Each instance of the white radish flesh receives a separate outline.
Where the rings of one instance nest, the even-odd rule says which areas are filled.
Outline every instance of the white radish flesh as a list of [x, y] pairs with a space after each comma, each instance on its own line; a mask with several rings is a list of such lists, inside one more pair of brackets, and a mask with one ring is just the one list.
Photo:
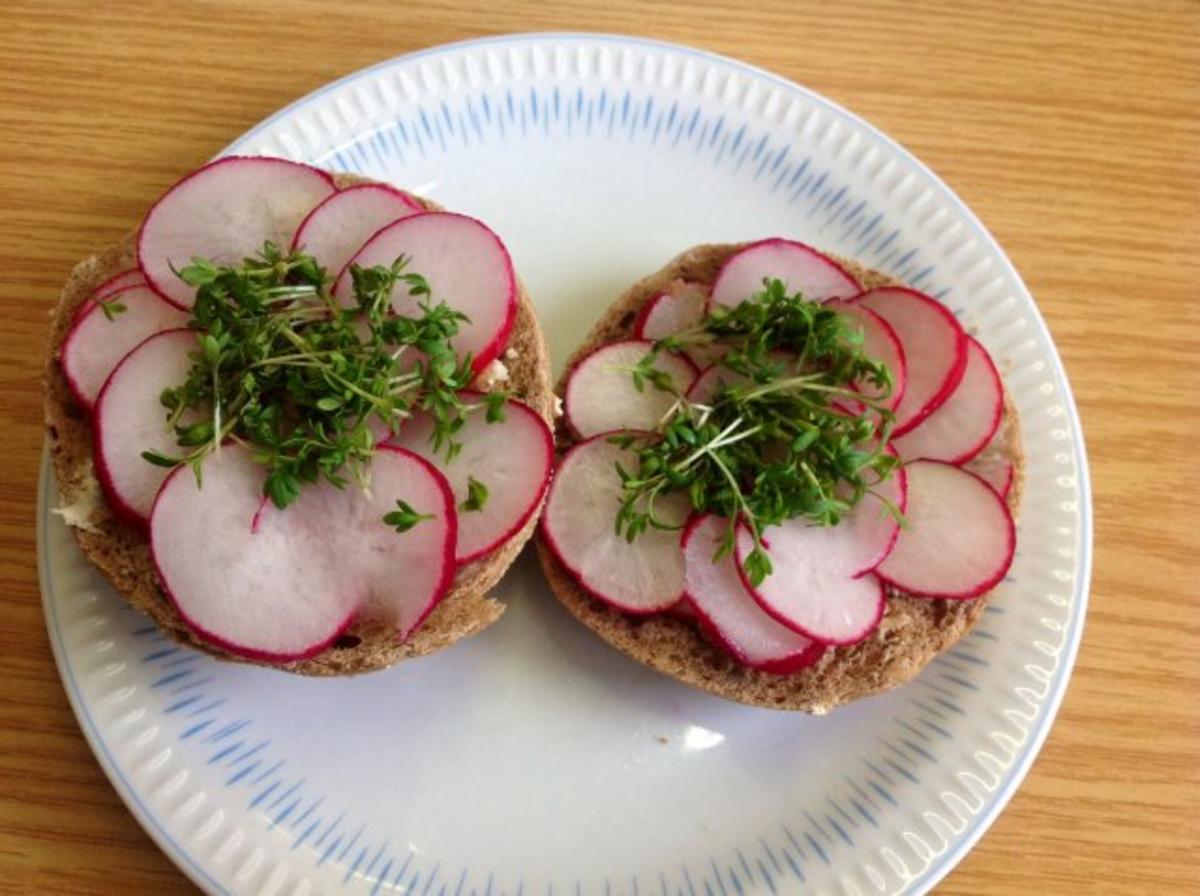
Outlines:
[[300, 249], [316, 258], [330, 279], [336, 279], [353, 256], [373, 234], [390, 223], [424, 211], [410, 196], [385, 184], [359, 184], [336, 192], [314, 208], [300, 225], [292, 242], [292, 249]]
[[772, 238], [752, 244], [727, 259], [713, 284], [710, 304], [718, 306], [736, 306], [764, 289], [764, 278], [781, 280], [788, 294], [801, 293], [808, 301], [822, 301], [835, 298], [848, 298], [860, 292], [861, 286], [854, 277], [831, 258], [803, 243], [779, 238]]
[[1003, 410], [1003, 389], [999, 375], [986, 350], [972, 337], [967, 338], [967, 361], [960, 383], [943, 403], [915, 428], [890, 442], [904, 460], [927, 459], [962, 464], [979, 454], [993, 437], [1001, 421]]
[[[482, 557], [505, 543], [523, 527], [539, 505], [550, 479], [553, 463], [553, 438], [544, 420], [524, 403], [510, 399], [504, 405], [505, 419], [488, 424], [482, 393], [463, 393], [463, 401], [478, 406], [467, 414], [465, 425], [452, 437], [462, 446], [453, 459], [447, 460], [445, 450], [435, 451], [432, 439], [434, 423], [431, 415], [421, 411], [404, 423], [399, 433], [387, 443], [406, 448], [427, 459], [446, 476], [458, 508], [458, 537], [455, 560], [460, 565]], [[468, 499], [471, 478], [487, 487], [487, 498], [479, 510], [467, 510], [461, 505]]]
[[906, 359], [900, 341], [892, 327], [879, 315], [864, 305], [838, 300], [827, 303], [829, 307], [850, 318], [851, 325], [863, 336], [863, 352], [871, 360], [884, 363], [891, 375], [893, 385], [885, 400], [883, 389], [866, 380], [856, 383], [855, 388], [867, 397], [880, 399], [887, 410], [895, 411], [902, 399], [906, 384]]
[[702, 286], [684, 281], [675, 281], [668, 290], [649, 300], [643, 308], [634, 326], [635, 336], [654, 341], [680, 332], [698, 324], [704, 317], [707, 296]]
[[917, 426], [946, 400], [962, 378], [967, 356], [967, 336], [952, 313], [933, 298], [908, 288], [885, 287], [865, 292], [852, 300], [879, 315], [890, 325], [902, 345], [906, 366], [905, 391], [895, 412], [894, 437]]
[[163, 195], [150, 210], [141, 226], [137, 246], [139, 266], [152, 289], [183, 309], [192, 306], [196, 291], [173, 272], [187, 266], [193, 257], [204, 257], [218, 264], [233, 264], [261, 250], [265, 241], [271, 241], [283, 251], [291, 244], [295, 231], [308, 212], [336, 190], [330, 175], [310, 166], [278, 158], [232, 156], [212, 162], [182, 179]]
[[[455, 516], [451, 496], [443, 478], [427, 462], [402, 449], [381, 447], [372, 460], [369, 494], [351, 485], [341, 490], [326, 482], [306, 486], [294, 503], [282, 511], [261, 499], [265, 468], [253, 462], [250, 450], [229, 444], [204, 460], [202, 487], [188, 468], [180, 468], [167, 479], [155, 503], [150, 523], [151, 551], [164, 588], [188, 625], [202, 638], [235, 654], [278, 663], [311, 656], [326, 648], [358, 614], [380, 619], [395, 627], [401, 640], [414, 630], [446, 592], [452, 580]], [[400, 533], [382, 521], [401, 499], [419, 513], [433, 516]]]
[[603, 346], [581, 361], [572, 372], [565, 389], [565, 415], [573, 430], [582, 438], [620, 429], [653, 430], [694, 380], [697, 372], [691, 361], [680, 355], [664, 352], [659, 354], [654, 366], [668, 375], [675, 391], [664, 391], [647, 381], [638, 389], [631, 371], [652, 349], [653, 343], [642, 340], [630, 340]]
[[745, 665], [777, 672], [794, 671], [817, 658], [823, 650], [819, 644], [782, 625], [764, 612], [742, 583], [732, 552], [714, 562], [713, 558], [728, 532], [729, 520], [709, 513], [692, 520], [684, 534], [682, 542], [685, 562], [685, 585], [691, 605], [720, 645]]
[[[360, 266], [391, 265], [402, 255], [410, 259], [405, 271], [423, 276], [431, 288], [432, 296], [420, 299], [434, 304], [443, 303], [467, 316], [450, 342], [460, 355], [470, 353], [476, 373], [496, 358], [507, 342], [515, 318], [517, 295], [515, 274], [507, 249], [494, 232], [477, 220], [463, 215], [437, 212], [410, 216], [385, 227], [373, 235], [350, 261]], [[420, 316], [418, 300], [410, 294], [410, 284], [400, 281], [392, 292], [392, 307], [399, 315]], [[348, 267], [340, 274], [333, 293], [343, 305], [353, 305], [353, 285]]]
[[709, 404], [723, 388], [732, 386], [743, 385], [750, 381], [746, 375], [728, 369], [718, 364], [714, 364], [698, 374], [685, 394], [686, 399], [690, 402], [701, 404]]
[[121, 305], [125, 310], [116, 313], [110, 318], [96, 301], [88, 300], [79, 313], [63, 343], [60, 355], [64, 373], [75, 399], [85, 408], [91, 409], [106, 380], [121, 359], [145, 339], [157, 332], [185, 327], [190, 316], [168, 302], [144, 285], [132, 285], [105, 294], [101, 297], [114, 308]]
[[159, 399], [164, 388], [182, 385], [193, 363], [189, 355], [197, 346], [195, 331], [176, 329], [153, 335], [131, 351], [115, 368], [98, 397], [94, 412], [96, 466], [99, 479], [112, 508], [126, 521], [136, 525], [146, 522], [159, 487], [170, 471], [145, 460], [141, 455], [149, 449], [172, 457], [180, 453], [175, 433], [167, 424], [169, 412]]
[[[546, 543], [586, 590], [620, 610], [643, 615], [668, 609], [681, 599], [684, 587], [684, 564], [679, 531], [650, 527], [631, 542], [616, 532], [614, 522], [624, 493], [615, 466], [618, 462], [631, 471], [636, 469], [636, 454], [609, 443], [604, 435], [579, 443], [560, 461], [548, 494], [542, 524]], [[676, 493], [656, 502], [656, 514], [666, 524], [682, 527], [691, 507], [685, 495]]]
[[881, 578], [902, 591], [923, 597], [968, 599], [987, 592], [1003, 578], [1011, 564], [1015, 549], [1015, 529], [1010, 511], [997, 493], [984, 480], [955, 466], [935, 461], [915, 461], [906, 466], [909, 481], [905, 528], [901, 532], [893, 549], [876, 571]]
[[890, 478], [872, 489], [834, 526], [814, 525], [801, 517], [763, 531], [763, 539], [774, 570], [759, 586], [752, 586], [744, 574], [745, 559], [754, 545], [748, 530], [739, 532], [737, 556], [743, 579], [765, 611], [784, 624], [822, 643], [847, 644], [863, 639], [876, 626], [883, 607], [883, 589], [870, 572], [886, 558], [896, 542], [899, 523], [887, 509], [885, 500], [902, 511], [906, 505], [906, 475], [899, 469]]

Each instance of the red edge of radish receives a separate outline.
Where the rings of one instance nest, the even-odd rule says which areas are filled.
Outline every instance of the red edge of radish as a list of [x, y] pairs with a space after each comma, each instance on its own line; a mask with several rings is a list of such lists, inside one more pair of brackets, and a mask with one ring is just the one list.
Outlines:
[[386, 192], [395, 196], [410, 208], [419, 213], [427, 211], [424, 207], [417, 203], [414, 198], [404, 191], [390, 184], [373, 182], [350, 185], [339, 189], [313, 207], [303, 218], [297, 228], [290, 247], [291, 251], [295, 251], [302, 246], [302, 236], [307, 226], [316, 214], [334, 198], [349, 193], [365, 190]]
[[139, 228], [135, 241], [135, 250], [138, 269], [145, 280], [146, 285], [168, 302], [187, 312], [189, 308], [172, 298], [167, 290], [153, 278], [148, 271], [143, 257], [146, 227], [157, 209], [175, 190], [196, 177], [218, 166], [237, 162], [267, 160], [274, 162], [281, 162], [307, 169], [316, 174], [326, 182], [332, 191], [336, 192], [337, 188], [334, 179], [330, 173], [314, 166], [277, 157], [257, 155], [229, 155], [209, 162], [178, 179], [158, 197], [147, 212]]
[[[906, 287], [887, 286], [862, 292], [847, 301], [857, 302], [877, 291], [905, 293], [926, 303], [932, 310], [943, 318], [955, 331], [957, 351], [954, 363], [938, 389], [909, 419], [896, 427], [892, 433], [892, 437], [898, 437], [918, 426], [946, 400], [960, 382], [967, 363], [967, 334], [953, 313], [942, 303], [930, 296], [917, 290]], [[921, 358], [900, 340], [907, 362], [911, 366], [906, 372], [910, 382], [913, 376], [911, 367], [921, 363]]]
[[631, 607], [620, 603], [589, 585], [578, 568], [568, 560], [549, 523], [551, 505], [554, 499], [555, 491], [562, 481], [562, 474], [568, 463], [572, 454], [584, 447], [617, 435], [630, 434], [632, 430], [615, 430], [596, 435], [578, 442], [560, 459], [547, 491], [545, 508], [539, 522], [539, 529], [542, 538], [560, 564], [568, 571], [573, 581], [584, 591], [595, 599], [616, 610], [637, 617], [646, 617], [668, 610], [680, 604], [686, 597], [681, 569], [679, 592], [658, 604], [647, 608]]
[[[148, 516], [144, 516], [127, 503], [120, 495], [112, 476], [108, 463], [104, 456], [103, 428], [96, 422], [93, 427], [94, 431], [92, 444], [94, 468], [102, 491], [115, 517], [121, 522], [144, 534], [148, 534]], [[109, 374], [97, 397], [94, 407], [99, 407], [110, 384], [123, 366], [134, 353], [151, 340], [170, 335], [185, 333], [193, 336], [194, 332], [184, 327], [152, 334], [128, 352]], [[174, 471], [167, 476], [173, 475]]]
[[[457, 564], [462, 565], [472, 562], [494, 551], [510, 540], [521, 531], [540, 506], [548, 491], [553, 476], [554, 462], [554, 445], [553, 434], [543, 418], [526, 403], [517, 399], [509, 398], [506, 403], [517, 408], [539, 424], [539, 431], [543, 436], [547, 472], [536, 495], [527, 508], [519, 518], [500, 539], [488, 547], [457, 559]], [[481, 396], [485, 394], [474, 390], [464, 390]]]
[[437, 467], [416, 453], [402, 447], [386, 445], [378, 445], [377, 450], [387, 451], [414, 459], [429, 472], [440, 488], [443, 502], [443, 509], [449, 530], [449, 536], [446, 540], [443, 555], [442, 575], [433, 595], [425, 608], [407, 631], [400, 633], [400, 641], [405, 640], [422, 625], [435, 608], [439, 605], [449, 592], [456, 574], [455, 549], [457, 538], [458, 515], [453, 493], [445, 477]]
[[941, 461], [929, 460], [913, 461], [909, 466], [924, 464], [937, 465], [957, 472], [976, 480], [983, 489], [994, 498], [1003, 520], [1005, 541], [1004, 558], [991, 575], [965, 591], [947, 591], [917, 588], [894, 574], [890, 576], [881, 569], [876, 569], [874, 574], [883, 582], [904, 593], [918, 597], [933, 599], [966, 600], [977, 598], [995, 588], [1007, 574], [1015, 557], [1016, 543], [1016, 526], [1011, 512], [1003, 496], [981, 476], [971, 470]]
[[765, 601], [751, 583], [744, 569], [743, 565], [740, 561], [737, 565], [738, 572], [747, 590], [756, 600], [764, 612], [782, 625], [824, 646], [848, 646], [858, 643], [866, 638], [877, 628], [886, 608], [886, 591], [883, 580], [873, 571], [847, 577], [853, 580], [860, 580], [872, 577], [878, 586], [879, 593], [876, 610], [872, 620], [859, 633], [843, 638], [835, 638], [815, 635], [812, 630], [790, 619]]
[[472, 357], [472, 370], [476, 373], [480, 372], [496, 359], [508, 344], [516, 318], [520, 289], [511, 255], [506, 245], [491, 227], [479, 219], [456, 212], [437, 212], [423, 211], [385, 225], [368, 237], [338, 274], [331, 290], [335, 297], [344, 302], [348, 299], [345, 286], [350, 266], [377, 240], [394, 228], [408, 224], [415, 220], [444, 216], [465, 220], [479, 226], [498, 247], [502, 256], [507, 293], [505, 316], [487, 346]]
[[147, 285], [144, 277], [139, 268], [135, 267], [120, 272], [109, 277], [92, 290], [84, 300], [74, 310], [71, 316], [74, 320], [97, 309], [99, 302], [108, 299], [127, 288], [140, 285]]
[[[811, 640], [809, 645], [795, 654], [759, 662], [752, 661], [740, 648], [727, 638], [701, 606], [687, 592], [685, 587], [684, 597], [673, 607], [665, 611], [680, 618], [693, 620], [708, 640], [743, 666], [776, 675], [792, 674], [813, 665], [824, 654], [826, 647], [823, 643]], [[681, 536], [681, 548], [686, 552], [688, 544], [698, 527], [706, 520], [707, 514], [693, 514]], [[754, 599], [749, 593], [747, 598]]]
[[[705, 307], [710, 313], [714, 305], [727, 303], [717, 302], [714, 298], [718, 293], [722, 277], [732, 262], [749, 252], [767, 247], [785, 247], [813, 257], [815, 261], [826, 266], [843, 279], [845, 292], [834, 295], [817, 295], [805, 297], [815, 301], [822, 301], [833, 298], [846, 299], [861, 292], [863, 287], [858, 280], [844, 265], [817, 249], [805, 243], [780, 237], [771, 237], [748, 244], [726, 259], [714, 279], [711, 293]], [[789, 288], [792, 293], [798, 290]], [[742, 300], [750, 297], [745, 295]]]
[[[589, 440], [596, 435], [611, 435], [625, 429], [640, 430], [644, 428], [637, 425], [630, 426], [626, 425], [611, 426], [598, 433], [590, 431], [590, 426], [586, 431], [577, 426], [574, 418], [581, 415], [571, 413], [577, 402], [579, 383], [578, 373], [602, 353], [614, 351], [627, 346], [636, 345], [640, 346], [644, 354], [649, 354], [655, 343], [644, 339], [630, 339], [606, 344], [598, 347], [579, 360], [571, 370], [563, 391], [563, 419], [572, 432], [582, 440]], [[696, 381], [701, 372], [693, 360], [683, 354], [671, 353], [659, 354], [660, 363], [679, 363], [685, 366], [690, 375], [687, 384], [683, 384], [678, 393], [685, 395]], [[645, 390], [654, 390], [653, 385], [647, 385]], [[643, 396], [647, 392], [641, 392], [637, 396]], [[631, 380], [629, 389], [633, 389]]]

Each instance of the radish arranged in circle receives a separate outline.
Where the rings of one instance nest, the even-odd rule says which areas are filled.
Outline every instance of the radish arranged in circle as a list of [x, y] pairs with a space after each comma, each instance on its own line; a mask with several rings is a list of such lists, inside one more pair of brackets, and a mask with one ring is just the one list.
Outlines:
[[60, 357], [66, 379], [76, 400], [86, 409], [91, 409], [105, 382], [121, 359], [149, 336], [162, 331], [186, 327], [189, 315], [168, 302], [144, 285], [130, 285], [102, 295], [96, 292], [103, 300], [125, 308], [110, 318], [95, 300], [84, 303], [62, 345]]
[[723, 648], [745, 665], [779, 674], [794, 672], [816, 661], [823, 654], [824, 646], [782, 625], [761, 609], [740, 578], [732, 554], [727, 554], [714, 563], [713, 558], [727, 533], [729, 521], [723, 517], [708, 514], [695, 517], [685, 531], [682, 539], [685, 567], [685, 585], [689, 604], [705, 629]]
[[112, 297], [116, 293], [130, 286], [146, 285], [146, 280], [140, 269], [134, 268], [117, 273], [110, 277], [93, 289], [86, 299], [75, 308], [73, 315], [75, 319], [89, 312], [97, 303]]
[[666, 291], [650, 299], [643, 307], [634, 324], [634, 336], [652, 341], [681, 332], [697, 325], [704, 317], [708, 298], [706, 289], [699, 284], [678, 280], [672, 283]]
[[[435, 451], [431, 437], [434, 431], [434, 420], [428, 413], [420, 412], [404, 423], [399, 433], [386, 443], [406, 448], [427, 459], [445, 475], [458, 507], [458, 537], [455, 560], [461, 565], [486, 555], [507, 541], [523, 527], [537, 508], [549, 484], [553, 463], [553, 437], [544, 420], [524, 403], [510, 399], [505, 404], [504, 420], [488, 423], [482, 405], [469, 413], [463, 426], [453, 437], [462, 446], [453, 459], [447, 460], [445, 451]], [[487, 488], [487, 499], [478, 510], [465, 510], [462, 505], [468, 498], [472, 478]], [[466, 392], [462, 396], [466, 402], [482, 400], [481, 393]]]
[[[370, 492], [354, 488], [339, 489], [326, 482], [306, 487], [292, 505], [281, 511], [261, 499], [265, 468], [253, 461], [250, 450], [231, 444], [204, 459], [202, 488], [189, 468], [178, 468], [160, 490], [150, 521], [150, 549], [163, 587], [185, 621], [201, 638], [240, 656], [276, 662], [302, 659], [323, 651], [360, 612], [388, 621], [404, 639], [428, 614], [449, 589], [454, 570], [455, 516], [452, 495], [444, 479], [428, 462], [401, 448], [381, 447], [372, 460]], [[382, 520], [403, 499], [419, 513], [430, 515], [405, 532], [398, 532]]]
[[959, 384], [943, 403], [917, 427], [890, 442], [905, 460], [916, 459], [940, 460], [959, 465], [978, 455], [991, 440], [999, 426], [1003, 415], [1003, 387], [998, 373], [986, 350], [974, 338], [967, 336], [967, 361]]
[[189, 355], [196, 347], [196, 332], [185, 329], [174, 329], [151, 336], [126, 355], [112, 372], [97, 399], [93, 418], [97, 475], [106, 496], [117, 515], [134, 525], [145, 524], [159, 487], [170, 471], [150, 463], [141, 456], [144, 451], [156, 451], [169, 456], [180, 452], [175, 433], [167, 424], [169, 412], [159, 399], [163, 388], [183, 384], [193, 363]]
[[1000, 497], [1007, 500], [1015, 479], [1015, 466], [1006, 454], [1003, 437], [1003, 427], [1000, 427], [987, 446], [977, 455], [963, 465], [964, 469], [980, 477], [1000, 495]]
[[906, 380], [905, 391], [895, 411], [894, 436], [898, 436], [916, 427], [946, 400], [961, 380], [967, 359], [967, 336], [953, 314], [935, 299], [911, 289], [896, 287], [885, 287], [868, 291], [854, 298], [853, 302], [875, 312], [889, 324], [900, 343], [904, 353]]
[[[614, 520], [621, 503], [623, 487], [614, 470], [617, 463], [636, 470], [635, 453], [611, 443], [602, 434], [575, 445], [561, 460], [548, 494], [542, 522], [546, 543], [582, 586], [597, 597], [623, 611], [642, 615], [667, 609], [679, 601], [684, 591], [684, 563], [679, 531], [650, 527], [631, 542], [615, 531]], [[682, 528], [691, 507], [685, 495], [674, 493], [655, 503], [658, 516], [666, 523]]]
[[669, 377], [674, 391], [663, 391], [647, 380], [638, 388], [630, 371], [652, 350], [653, 343], [643, 340], [628, 340], [603, 346], [578, 363], [566, 384], [564, 406], [566, 418], [573, 430], [583, 438], [618, 429], [653, 430], [696, 378], [697, 370], [690, 360], [680, 355], [664, 352], [657, 356], [654, 366]]
[[876, 570], [878, 575], [890, 584], [910, 594], [927, 597], [965, 599], [975, 597], [993, 588], [1007, 573], [1015, 553], [1015, 529], [1011, 513], [999, 494], [976, 475], [944, 462], [921, 460], [907, 464], [908, 488], [906, 523], [893, 549]]
[[272, 157], [231, 156], [214, 161], [183, 178], [158, 200], [145, 217], [137, 240], [138, 265], [151, 288], [184, 310], [192, 305], [196, 291], [173, 273], [189, 264], [194, 257], [204, 257], [218, 264], [235, 264], [261, 250], [267, 240], [286, 250], [303, 218], [320, 202], [336, 190], [329, 174], [311, 166]]
[[354, 255], [372, 235], [388, 224], [425, 211], [412, 197], [386, 184], [367, 183], [348, 187], [335, 193], [313, 208], [300, 225], [291, 244], [292, 250], [301, 250], [315, 257], [325, 270], [327, 278], [336, 279]]
[[[840, 300], [827, 302], [827, 306], [851, 318], [863, 340], [862, 345], [864, 354], [871, 359], [885, 364], [892, 376], [892, 388], [883, 404], [886, 409], [893, 412], [899, 407], [905, 391], [907, 376], [907, 364], [903, 348], [895, 331], [882, 317], [864, 305]], [[882, 398], [883, 390], [867, 380], [855, 384], [855, 388], [867, 398]]]
[[[478, 220], [455, 213], [433, 212], [411, 216], [390, 224], [373, 235], [349, 262], [364, 267], [393, 264], [400, 255], [410, 259], [406, 270], [423, 276], [431, 288], [433, 303], [443, 303], [467, 316], [451, 342], [457, 353], [471, 353], [476, 373], [497, 357], [507, 341], [516, 316], [517, 284], [509, 253], [495, 233]], [[410, 294], [410, 285], [399, 281], [392, 294], [392, 306], [398, 314], [416, 313], [418, 300]], [[353, 304], [353, 284], [348, 268], [339, 275], [333, 295], [346, 306]]]
[[812, 301], [851, 297], [861, 292], [861, 284], [837, 262], [806, 244], [786, 239], [772, 238], [751, 244], [727, 259], [714, 281], [710, 302], [716, 306], [736, 306], [764, 289], [764, 278], [781, 280], [788, 294], [801, 293], [805, 299]]
[[[870, 573], [887, 557], [897, 539], [900, 524], [887, 510], [885, 500], [902, 511], [906, 505], [906, 475], [900, 470], [863, 497], [835, 526], [820, 526], [799, 517], [766, 529], [762, 536], [774, 570], [759, 586], [753, 586], [743, 574], [743, 581], [765, 611], [779, 622], [811, 638], [829, 644], [850, 644], [862, 639], [874, 629], [883, 611], [883, 588]], [[741, 531], [737, 542], [737, 557], [740, 570], [754, 544], [748, 531]]]

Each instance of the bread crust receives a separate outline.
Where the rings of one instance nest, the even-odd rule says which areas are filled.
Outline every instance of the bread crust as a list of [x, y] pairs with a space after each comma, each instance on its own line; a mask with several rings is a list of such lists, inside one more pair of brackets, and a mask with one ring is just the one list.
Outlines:
[[[171, 639], [224, 660], [257, 663], [228, 653], [199, 639], [189, 630], [160, 587], [145, 535], [119, 521], [101, 497], [93, 466], [93, 435], [89, 417], [73, 400], [58, 357], [76, 309], [104, 279], [137, 265], [133, 233], [123, 240], [78, 264], [70, 275], [52, 314], [51, 333], [44, 360], [44, 411], [53, 467], [60, 494], [60, 509], [82, 551], [132, 607], [150, 617]], [[384, 668], [399, 661], [432, 653], [485, 629], [501, 616], [505, 606], [488, 595], [533, 533], [541, 508], [515, 536], [491, 554], [458, 569], [450, 591], [416, 632], [400, 644], [392, 627], [369, 619], [357, 619], [333, 647], [310, 659], [271, 666], [302, 675], [323, 676], [356, 674]], [[554, 402], [550, 379], [548, 351], [532, 305], [523, 285], [518, 282], [518, 305], [511, 337], [502, 361], [509, 374], [504, 386], [533, 409], [552, 426]], [[337, 174], [335, 180], [339, 188], [370, 180], [353, 175]], [[413, 196], [426, 210], [441, 210], [435, 203]]]
[[[912, 679], [934, 657], [964, 636], [981, 616], [990, 594], [966, 601], [920, 598], [889, 588], [885, 613], [875, 632], [855, 645], [829, 649], [815, 665], [792, 674], [778, 675], [746, 667], [706, 640], [692, 621], [664, 614], [638, 618], [621, 613], [587, 593], [561, 564], [540, 532], [537, 541], [538, 557], [554, 595], [574, 616], [619, 651], [661, 673], [729, 700], [760, 707], [820, 714], [839, 705], [888, 690]], [[610, 306], [568, 361], [557, 387], [559, 395], [576, 364], [601, 345], [631, 337], [637, 314], [649, 299], [678, 279], [711, 284], [724, 261], [746, 244], [699, 245], [680, 254], [659, 271], [635, 283]], [[1016, 409], [1007, 394], [1000, 448], [1014, 464], [1014, 482], [1007, 501], [1015, 514], [1019, 504], [1025, 467]], [[868, 288], [904, 284], [893, 278], [839, 257], [838, 261]], [[556, 430], [556, 443], [561, 453], [575, 440], [561, 419]]]

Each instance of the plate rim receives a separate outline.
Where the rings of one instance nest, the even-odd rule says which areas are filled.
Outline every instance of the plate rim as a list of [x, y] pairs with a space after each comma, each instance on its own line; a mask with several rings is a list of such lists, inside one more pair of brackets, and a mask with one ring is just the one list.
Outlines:
[[[384, 59], [349, 73], [309, 91], [256, 123], [220, 150], [213, 158], [225, 155], [264, 130], [330, 92], [403, 62], [469, 48], [496, 44], [565, 41], [594, 41], [648, 47], [688, 55], [761, 78], [786, 92], [798, 95], [853, 122], [930, 179], [964, 218], [975, 227], [1016, 287], [1028, 298], [1034, 324], [1049, 350], [1052, 378], [1061, 395], [1068, 421], [1077, 435], [1071, 446], [1078, 472], [1079, 536], [1078, 578], [1075, 588], [1078, 597], [1071, 616], [1072, 630], [1062, 648], [1058, 665], [1028, 738], [1006, 772], [1004, 781], [951, 846], [905, 887], [909, 893], [927, 893], [940, 882], [982, 838], [1022, 784], [1054, 724], [1071, 679], [1086, 623], [1092, 577], [1094, 524], [1090, 475], [1084, 431], [1062, 358], [1036, 301], [1017, 269], [986, 225], [944, 180], [900, 142], [844, 106], [803, 85], [754, 64], [708, 50], [674, 42], [614, 32], [538, 31], [483, 36], [439, 44]], [[62, 632], [54, 615], [45, 572], [48, 561], [45, 531], [49, 515], [46, 498], [50, 472], [48, 444], [43, 440], [36, 519], [39, 586], [52, 652], [73, 712], [94, 756], [123, 802], [152, 840], [192, 882], [207, 892], [227, 893], [141, 803], [138, 793], [116, 765], [86, 704], [65, 653]]]

